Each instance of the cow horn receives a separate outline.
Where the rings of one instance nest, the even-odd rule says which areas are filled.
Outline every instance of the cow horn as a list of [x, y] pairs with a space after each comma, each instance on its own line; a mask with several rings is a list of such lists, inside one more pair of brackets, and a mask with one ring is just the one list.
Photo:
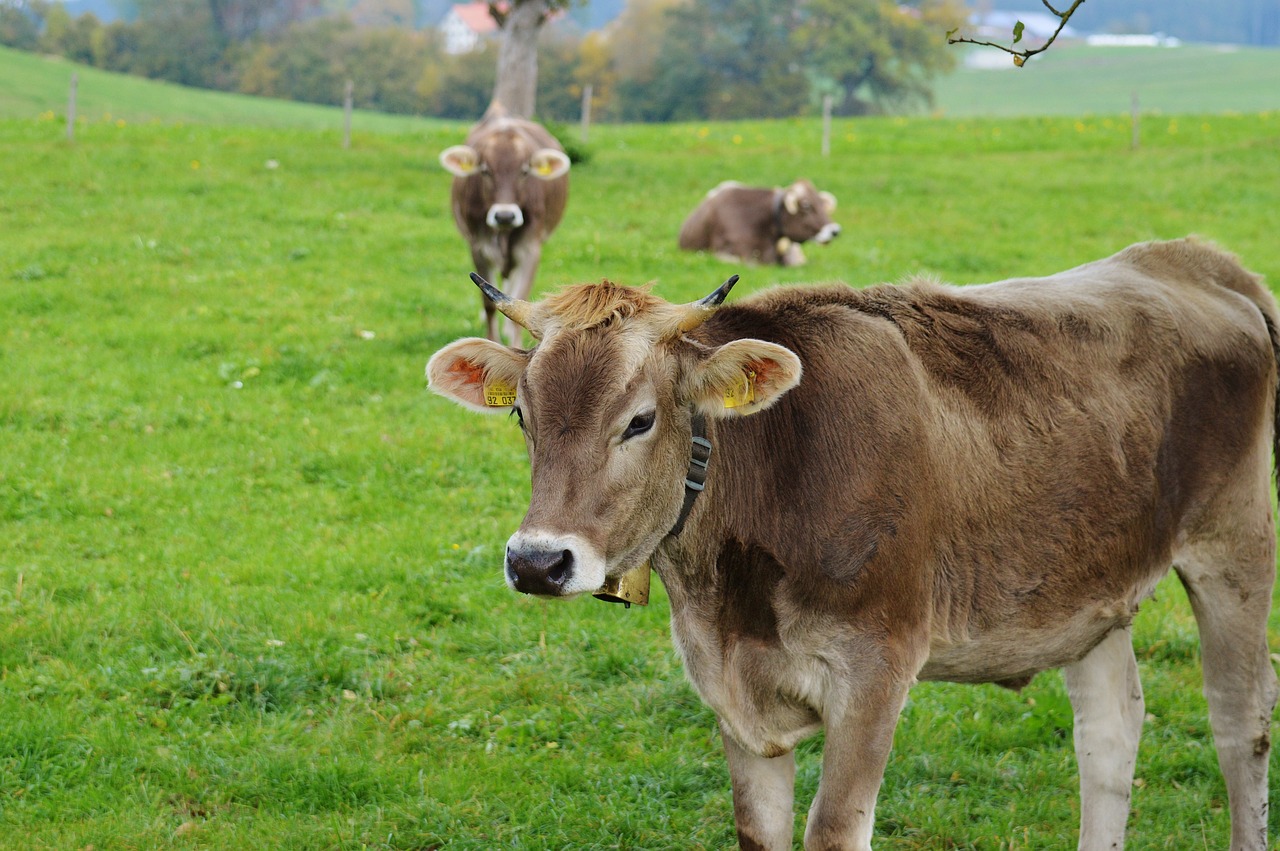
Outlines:
[[683, 333], [693, 330], [706, 321], [717, 308], [723, 303], [732, 287], [738, 282], [739, 276], [735, 274], [729, 278], [712, 293], [700, 300], [686, 305], [685, 310], [677, 325], [678, 333]]
[[510, 297], [491, 284], [476, 272], [472, 272], [469, 277], [480, 289], [486, 298], [506, 317], [537, 336], [537, 329], [530, 326], [533, 305], [528, 302]]

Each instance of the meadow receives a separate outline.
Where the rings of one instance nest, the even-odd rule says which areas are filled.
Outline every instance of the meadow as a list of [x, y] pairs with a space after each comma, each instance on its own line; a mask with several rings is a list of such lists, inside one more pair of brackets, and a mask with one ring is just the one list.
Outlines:
[[[448, 176], [435, 164], [438, 151], [461, 140], [464, 126], [421, 121], [359, 129], [343, 151], [335, 112], [276, 124], [294, 105], [254, 104], [224, 120], [194, 117], [203, 93], [181, 91], [172, 117], [87, 105], [72, 144], [66, 142], [57, 102], [0, 109], [0, 565], [0, 847], [20, 849], [722, 849], [734, 844], [729, 786], [713, 718], [685, 682], [669, 641], [665, 595], [629, 610], [586, 599], [555, 605], [510, 594], [500, 576], [501, 549], [527, 504], [527, 462], [514, 422], [471, 414], [426, 392], [422, 366], [440, 345], [481, 330], [467, 253], [448, 216]], [[590, 161], [574, 168], [568, 216], [547, 247], [537, 289], [605, 277], [690, 301], [740, 271], [734, 298], [780, 283], [839, 280], [858, 286], [924, 273], [960, 283], [1055, 272], [1142, 240], [1198, 233], [1236, 251], [1252, 269], [1280, 282], [1280, 113], [1148, 116], [1137, 152], [1125, 117], [838, 120], [829, 158], [820, 157], [817, 120], [592, 128]], [[1019, 694], [992, 686], [920, 685], [906, 707], [876, 814], [878, 849], [1054, 849], [1074, 846], [1078, 815], [1070, 711], [1060, 675], [1046, 672]], [[1130, 849], [1226, 847], [1228, 820], [1202, 698], [1196, 632], [1182, 588], [1166, 581], [1138, 615], [1135, 633], [1148, 710], [1135, 784]], [[674, 248], [679, 221], [709, 187], [727, 177], [774, 185], [804, 175], [837, 195], [844, 234], [801, 269], [740, 268]], [[798, 806], [805, 809], [817, 785], [819, 739], [800, 748]], [[1280, 837], [1280, 810], [1273, 794], [1271, 834]]]
[[942, 117], [1106, 114], [1128, 113], [1132, 97], [1136, 94], [1143, 111], [1167, 114], [1254, 112], [1280, 109], [1280, 50], [1229, 45], [1184, 44], [1178, 47], [1099, 47], [1067, 42], [1058, 44], [1017, 70], [1007, 56], [985, 48], [971, 49], [993, 66], [988, 68], [963, 67], [936, 81], [934, 109]]

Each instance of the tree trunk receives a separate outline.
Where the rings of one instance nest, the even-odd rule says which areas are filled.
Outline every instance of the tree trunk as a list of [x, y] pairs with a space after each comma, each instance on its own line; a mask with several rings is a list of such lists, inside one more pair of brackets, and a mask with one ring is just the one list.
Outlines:
[[501, 104], [511, 115], [531, 119], [535, 113], [537, 77], [537, 42], [539, 31], [550, 9], [549, 0], [517, 0], [506, 16], [497, 62], [496, 77], [493, 99]]

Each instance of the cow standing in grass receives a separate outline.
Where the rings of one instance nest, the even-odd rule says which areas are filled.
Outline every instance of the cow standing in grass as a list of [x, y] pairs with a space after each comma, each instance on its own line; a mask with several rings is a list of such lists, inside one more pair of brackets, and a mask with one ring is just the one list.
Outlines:
[[[959, 289], [922, 282], [857, 290], [840, 286], [780, 288], [716, 310], [727, 288], [681, 308], [639, 290], [604, 283], [571, 288], [535, 304], [491, 297], [539, 341], [526, 352], [471, 338], [444, 347], [427, 365], [431, 388], [479, 411], [514, 412], [526, 439], [533, 474], [529, 512], [506, 546], [505, 578], [518, 591], [557, 598], [589, 593], [651, 561], [670, 596], [672, 632], [690, 680], [719, 718], [732, 781], [738, 838], [745, 849], [791, 849], [795, 745], [825, 727], [821, 779], [804, 832], [807, 849], [869, 849], [877, 797], [901, 708], [917, 680], [993, 682], [1018, 689], [1041, 670], [1063, 667], [1073, 712], [1081, 795], [1080, 849], [1122, 847], [1144, 706], [1130, 632], [1136, 610], [1172, 566], [1185, 586], [1198, 624], [1211, 725], [1229, 799], [1232, 850], [1267, 849], [1269, 732], [1277, 691], [1266, 638], [1276, 558], [1270, 475], [1277, 408], [1277, 305], [1265, 288], [1233, 258], [1198, 241], [1138, 244], [1112, 257], [1052, 276]], [[701, 496], [693, 461], [704, 457], [712, 447]]]
[[[471, 130], [464, 145], [451, 146], [440, 154], [441, 165], [453, 175], [451, 206], [456, 226], [468, 243], [476, 270], [490, 280], [501, 279], [506, 294], [519, 300], [529, 297], [541, 255], [542, 245], [560, 222], [567, 202], [570, 161], [557, 140], [539, 124], [511, 116], [496, 102]], [[484, 299], [487, 339], [499, 341], [498, 318], [492, 301]], [[519, 346], [521, 333], [514, 323], [506, 322], [506, 341]]]

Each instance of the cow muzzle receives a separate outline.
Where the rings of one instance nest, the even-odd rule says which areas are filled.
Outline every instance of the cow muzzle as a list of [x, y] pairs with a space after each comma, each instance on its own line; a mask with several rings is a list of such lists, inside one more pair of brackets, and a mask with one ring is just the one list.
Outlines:
[[825, 244], [831, 241], [842, 232], [841, 226], [835, 223], [827, 223], [822, 228], [814, 238], [814, 241], [819, 244]]
[[505, 230], [519, 228], [525, 223], [522, 208], [517, 204], [503, 203], [491, 205], [486, 216], [486, 223], [489, 227], [500, 230]]
[[575, 536], [519, 532], [508, 541], [505, 560], [505, 574], [508, 585], [518, 592], [541, 596], [566, 597], [599, 590], [605, 581], [604, 561], [590, 544]]

